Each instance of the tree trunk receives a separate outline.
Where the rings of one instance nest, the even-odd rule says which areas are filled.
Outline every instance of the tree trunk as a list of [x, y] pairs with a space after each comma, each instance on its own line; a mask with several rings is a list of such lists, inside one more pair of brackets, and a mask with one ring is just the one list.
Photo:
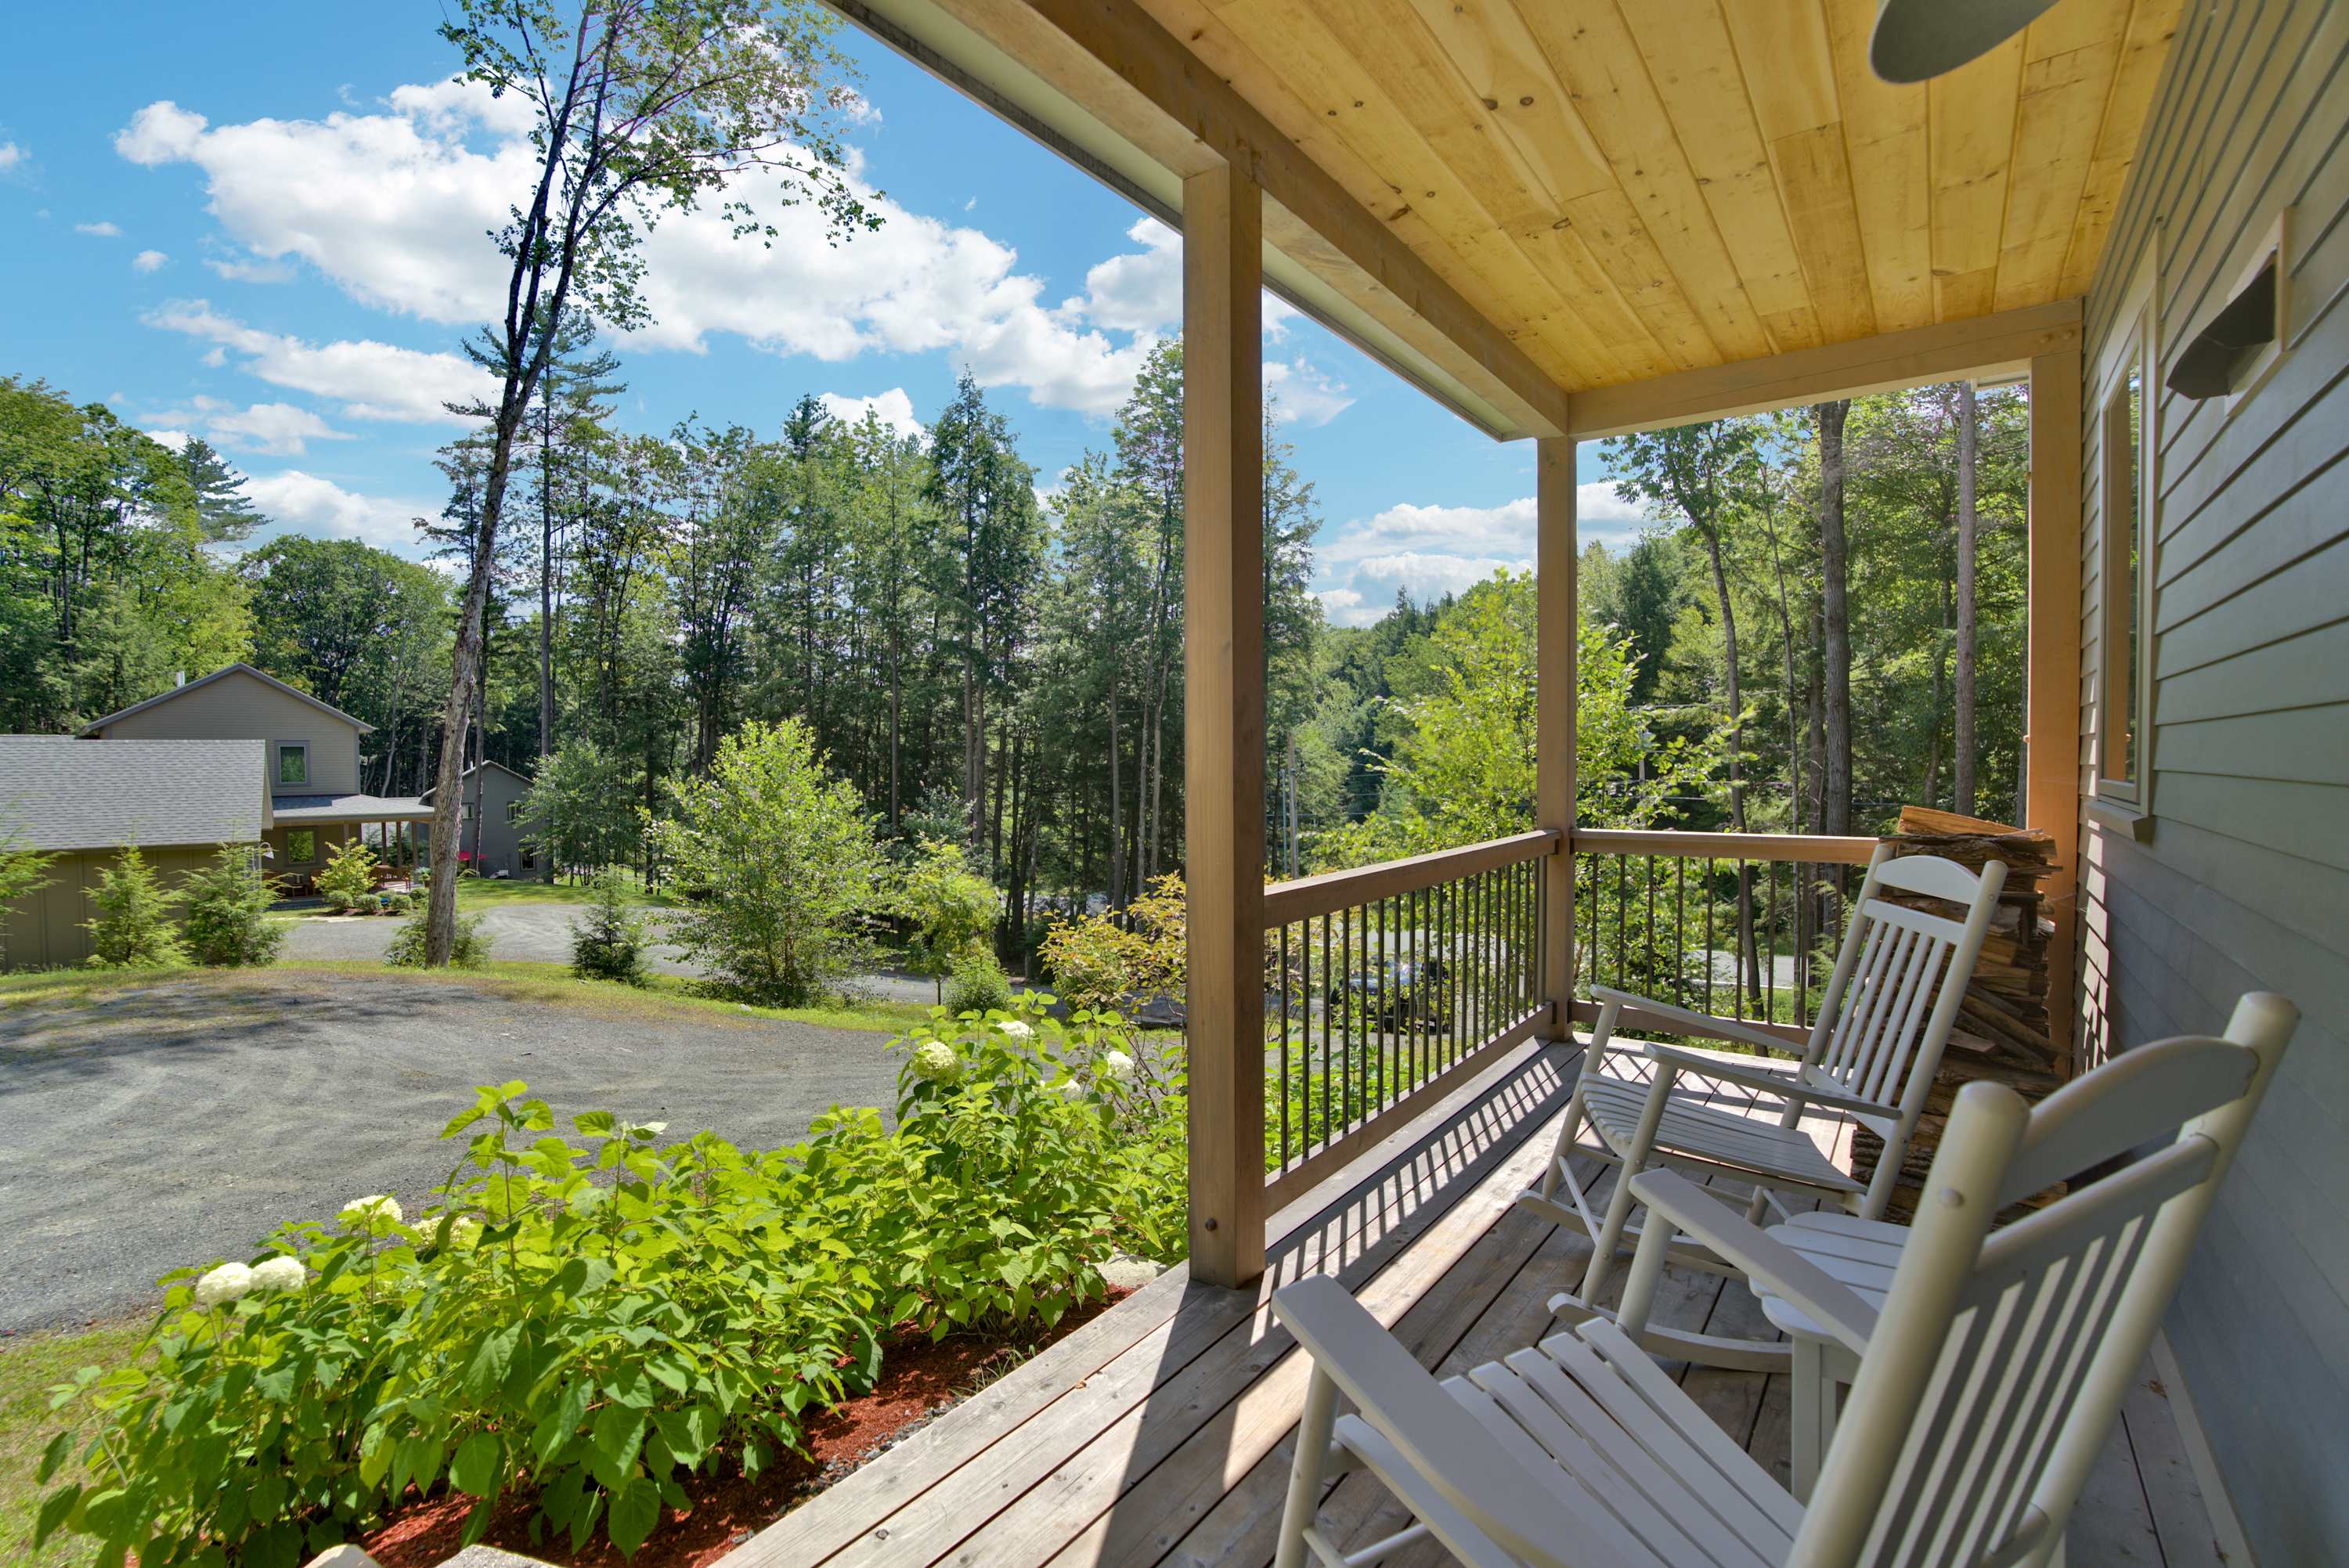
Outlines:
[[1829, 835], [1846, 835], [1851, 832], [1853, 800], [1852, 755], [1851, 655], [1847, 595], [1848, 550], [1845, 521], [1845, 428], [1849, 404], [1845, 400], [1821, 404], [1816, 408], [1820, 449], [1820, 515], [1824, 631], [1824, 780], [1821, 830]]
[[[1743, 745], [1742, 707], [1738, 673], [1737, 637], [1733, 605], [1726, 583], [1723, 550], [1718, 527], [1708, 522], [1704, 533], [1723, 636], [1724, 665], [1724, 695], [1730, 723], [1729, 789], [1732, 831], [1742, 833], [1748, 830], [1742, 771]], [[1740, 966], [1753, 999], [1759, 1005], [1765, 995], [1754, 918], [1753, 876], [1750, 862], [1740, 861], [1736, 872], [1736, 916]]]
[[1957, 539], [1955, 626], [1953, 811], [1971, 817], [1976, 813], [1978, 637], [1977, 565], [1979, 523], [1977, 494], [1978, 438], [1975, 391], [1971, 382], [1961, 384], [1959, 394]]
[[540, 573], [538, 756], [543, 759], [552, 754], [554, 715], [553, 648], [553, 619], [555, 530], [553, 500], [554, 377], [547, 377], [541, 397], [542, 471], [541, 475], [542, 528]]
[[1109, 748], [1109, 857], [1107, 890], [1112, 908], [1123, 908], [1125, 901], [1124, 861], [1117, 839], [1123, 823], [1121, 794], [1121, 738], [1119, 725], [1119, 690], [1113, 669], [1108, 693]]

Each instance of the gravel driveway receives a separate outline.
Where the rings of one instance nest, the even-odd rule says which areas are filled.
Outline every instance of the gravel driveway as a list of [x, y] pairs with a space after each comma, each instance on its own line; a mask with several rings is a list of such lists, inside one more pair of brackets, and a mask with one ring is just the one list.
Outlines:
[[[586, 915], [586, 905], [551, 903], [494, 905], [483, 912], [482, 933], [492, 939], [491, 956], [496, 959], [569, 964], [571, 956], [571, 923]], [[283, 955], [287, 960], [382, 960], [399, 921], [379, 916], [311, 916], [293, 921]], [[883, 999], [929, 1005], [935, 997], [930, 981], [878, 972], [857, 978], [857, 988]], [[652, 950], [648, 966], [671, 975], [698, 975], [703, 970], [685, 961], [675, 947], [658, 946]], [[657, 932], [665, 917], [662, 911], [647, 912]]]
[[392, 1191], [413, 1212], [453, 1162], [436, 1133], [482, 1083], [523, 1078], [554, 1107], [561, 1126], [576, 1111], [607, 1108], [627, 1120], [664, 1120], [679, 1135], [707, 1127], [740, 1144], [766, 1148], [795, 1140], [832, 1104], [890, 1105], [895, 1071], [881, 1034], [825, 1029], [695, 1008], [597, 1010], [512, 999], [492, 982], [282, 972], [178, 980], [106, 992], [76, 1006], [18, 1003], [0, 1012], [0, 1332], [77, 1323], [148, 1305], [154, 1277], [183, 1263], [243, 1256], [282, 1220], [328, 1215], [351, 1196]]

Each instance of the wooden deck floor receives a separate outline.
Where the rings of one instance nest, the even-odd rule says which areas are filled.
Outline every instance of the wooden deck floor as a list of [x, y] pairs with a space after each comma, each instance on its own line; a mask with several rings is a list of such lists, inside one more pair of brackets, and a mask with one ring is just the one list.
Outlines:
[[[1309, 1272], [1333, 1273], [1429, 1367], [1456, 1372], [1531, 1342], [1547, 1329], [1546, 1298], [1579, 1282], [1589, 1243], [1512, 1207], [1513, 1197], [1537, 1179], [1571, 1086], [1578, 1047], [1532, 1043], [1515, 1051], [1274, 1220], [1271, 1266], [1260, 1287], [1235, 1292], [1194, 1285], [1175, 1269], [755, 1537], [725, 1560], [725, 1568], [1038, 1568], [1259, 1567], [1270, 1558], [1308, 1367], [1268, 1312], [1271, 1291]], [[2149, 1370], [2135, 1389], [2069, 1533], [2071, 1563], [2215, 1568], [2220, 1560], [2166, 1400]], [[1692, 1367], [1680, 1371], [1683, 1387], [1760, 1460], [1785, 1475], [1791, 1408], [1785, 1378]], [[1741, 1284], [1675, 1270], [1668, 1277], [1657, 1320], [1717, 1334], [1767, 1334], [1755, 1302]], [[1399, 1526], [1399, 1513], [1375, 1480], [1359, 1473], [1337, 1482], [1322, 1517], [1343, 1544], [1355, 1548]], [[1425, 1545], [1388, 1558], [1398, 1568], [1446, 1560]]]

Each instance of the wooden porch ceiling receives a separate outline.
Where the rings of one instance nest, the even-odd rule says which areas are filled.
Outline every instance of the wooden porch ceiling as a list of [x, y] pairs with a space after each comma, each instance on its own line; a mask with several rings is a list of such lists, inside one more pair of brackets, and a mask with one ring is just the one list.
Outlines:
[[[1267, 279], [1279, 292], [1497, 436], [1558, 433], [1557, 411], [1525, 372], [1568, 394], [1984, 316], [2081, 294], [2095, 269], [2179, 10], [2179, 0], [2064, 0], [1992, 55], [1926, 86], [1889, 87], [1868, 73], [1864, 54], [1878, 0], [834, 0], [842, 9], [1168, 218], [1179, 213], [1179, 180], [1212, 159], [1247, 156], [1279, 212], [1267, 212]], [[1366, 214], [1372, 234], [1337, 232]]]

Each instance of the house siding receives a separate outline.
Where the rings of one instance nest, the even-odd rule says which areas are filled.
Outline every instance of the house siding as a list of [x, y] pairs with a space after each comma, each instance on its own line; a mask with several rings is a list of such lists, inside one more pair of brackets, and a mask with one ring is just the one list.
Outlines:
[[[2086, 307], [2085, 360], [2092, 371], [2113, 339], [2147, 243], [2159, 256], [2155, 297], [2161, 369], [2147, 406], [2157, 465], [2148, 757], [2150, 835], [2142, 840], [2082, 815], [2079, 1017], [2093, 1056], [2183, 1032], [2216, 1031], [2242, 991], [2281, 991], [2305, 1014], [2294, 1047], [2224, 1189], [2167, 1326], [2252, 1553], [2263, 1565], [2349, 1561], [2349, 1494], [2338, 1474], [2349, 1441], [2349, 511], [2342, 501], [2349, 428], [2349, 7], [2238, 0], [2187, 8]], [[2158, 386], [2285, 205], [2295, 207], [2286, 260], [2291, 298], [2287, 352], [2261, 383], [2235, 401], [2178, 399]], [[2093, 789], [2104, 583], [2102, 453], [2092, 385], [2083, 466], [2083, 797]]]
[[[5, 922], [5, 948], [0, 948], [0, 968], [11, 970], [51, 968], [86, 964], [92, 953], [91, 936], [85, 925], [93, 913], [88, 893], [98, 886], [101, 874], [118, 860], [119, 851], [91, 851], [59, 854], [47, 869], [46, 884], [0, 912], [0, 922]], [[206, 864], [217, 852], [216, 845], [141, 851], [166, 887], [176, 888], [188, 873]]]
[[[349, 794], [359, 791], [359, 731], [357, 727], [239, 671], [119, 718], [104, 728], [104, 738], [263, 738], [270, 743], [267, 773], [274, 793], [283, 796]], [[281, 743], [305, 744], [309, 748], [309, 780], [303, 785], [277, 785], [275, 747]]]

